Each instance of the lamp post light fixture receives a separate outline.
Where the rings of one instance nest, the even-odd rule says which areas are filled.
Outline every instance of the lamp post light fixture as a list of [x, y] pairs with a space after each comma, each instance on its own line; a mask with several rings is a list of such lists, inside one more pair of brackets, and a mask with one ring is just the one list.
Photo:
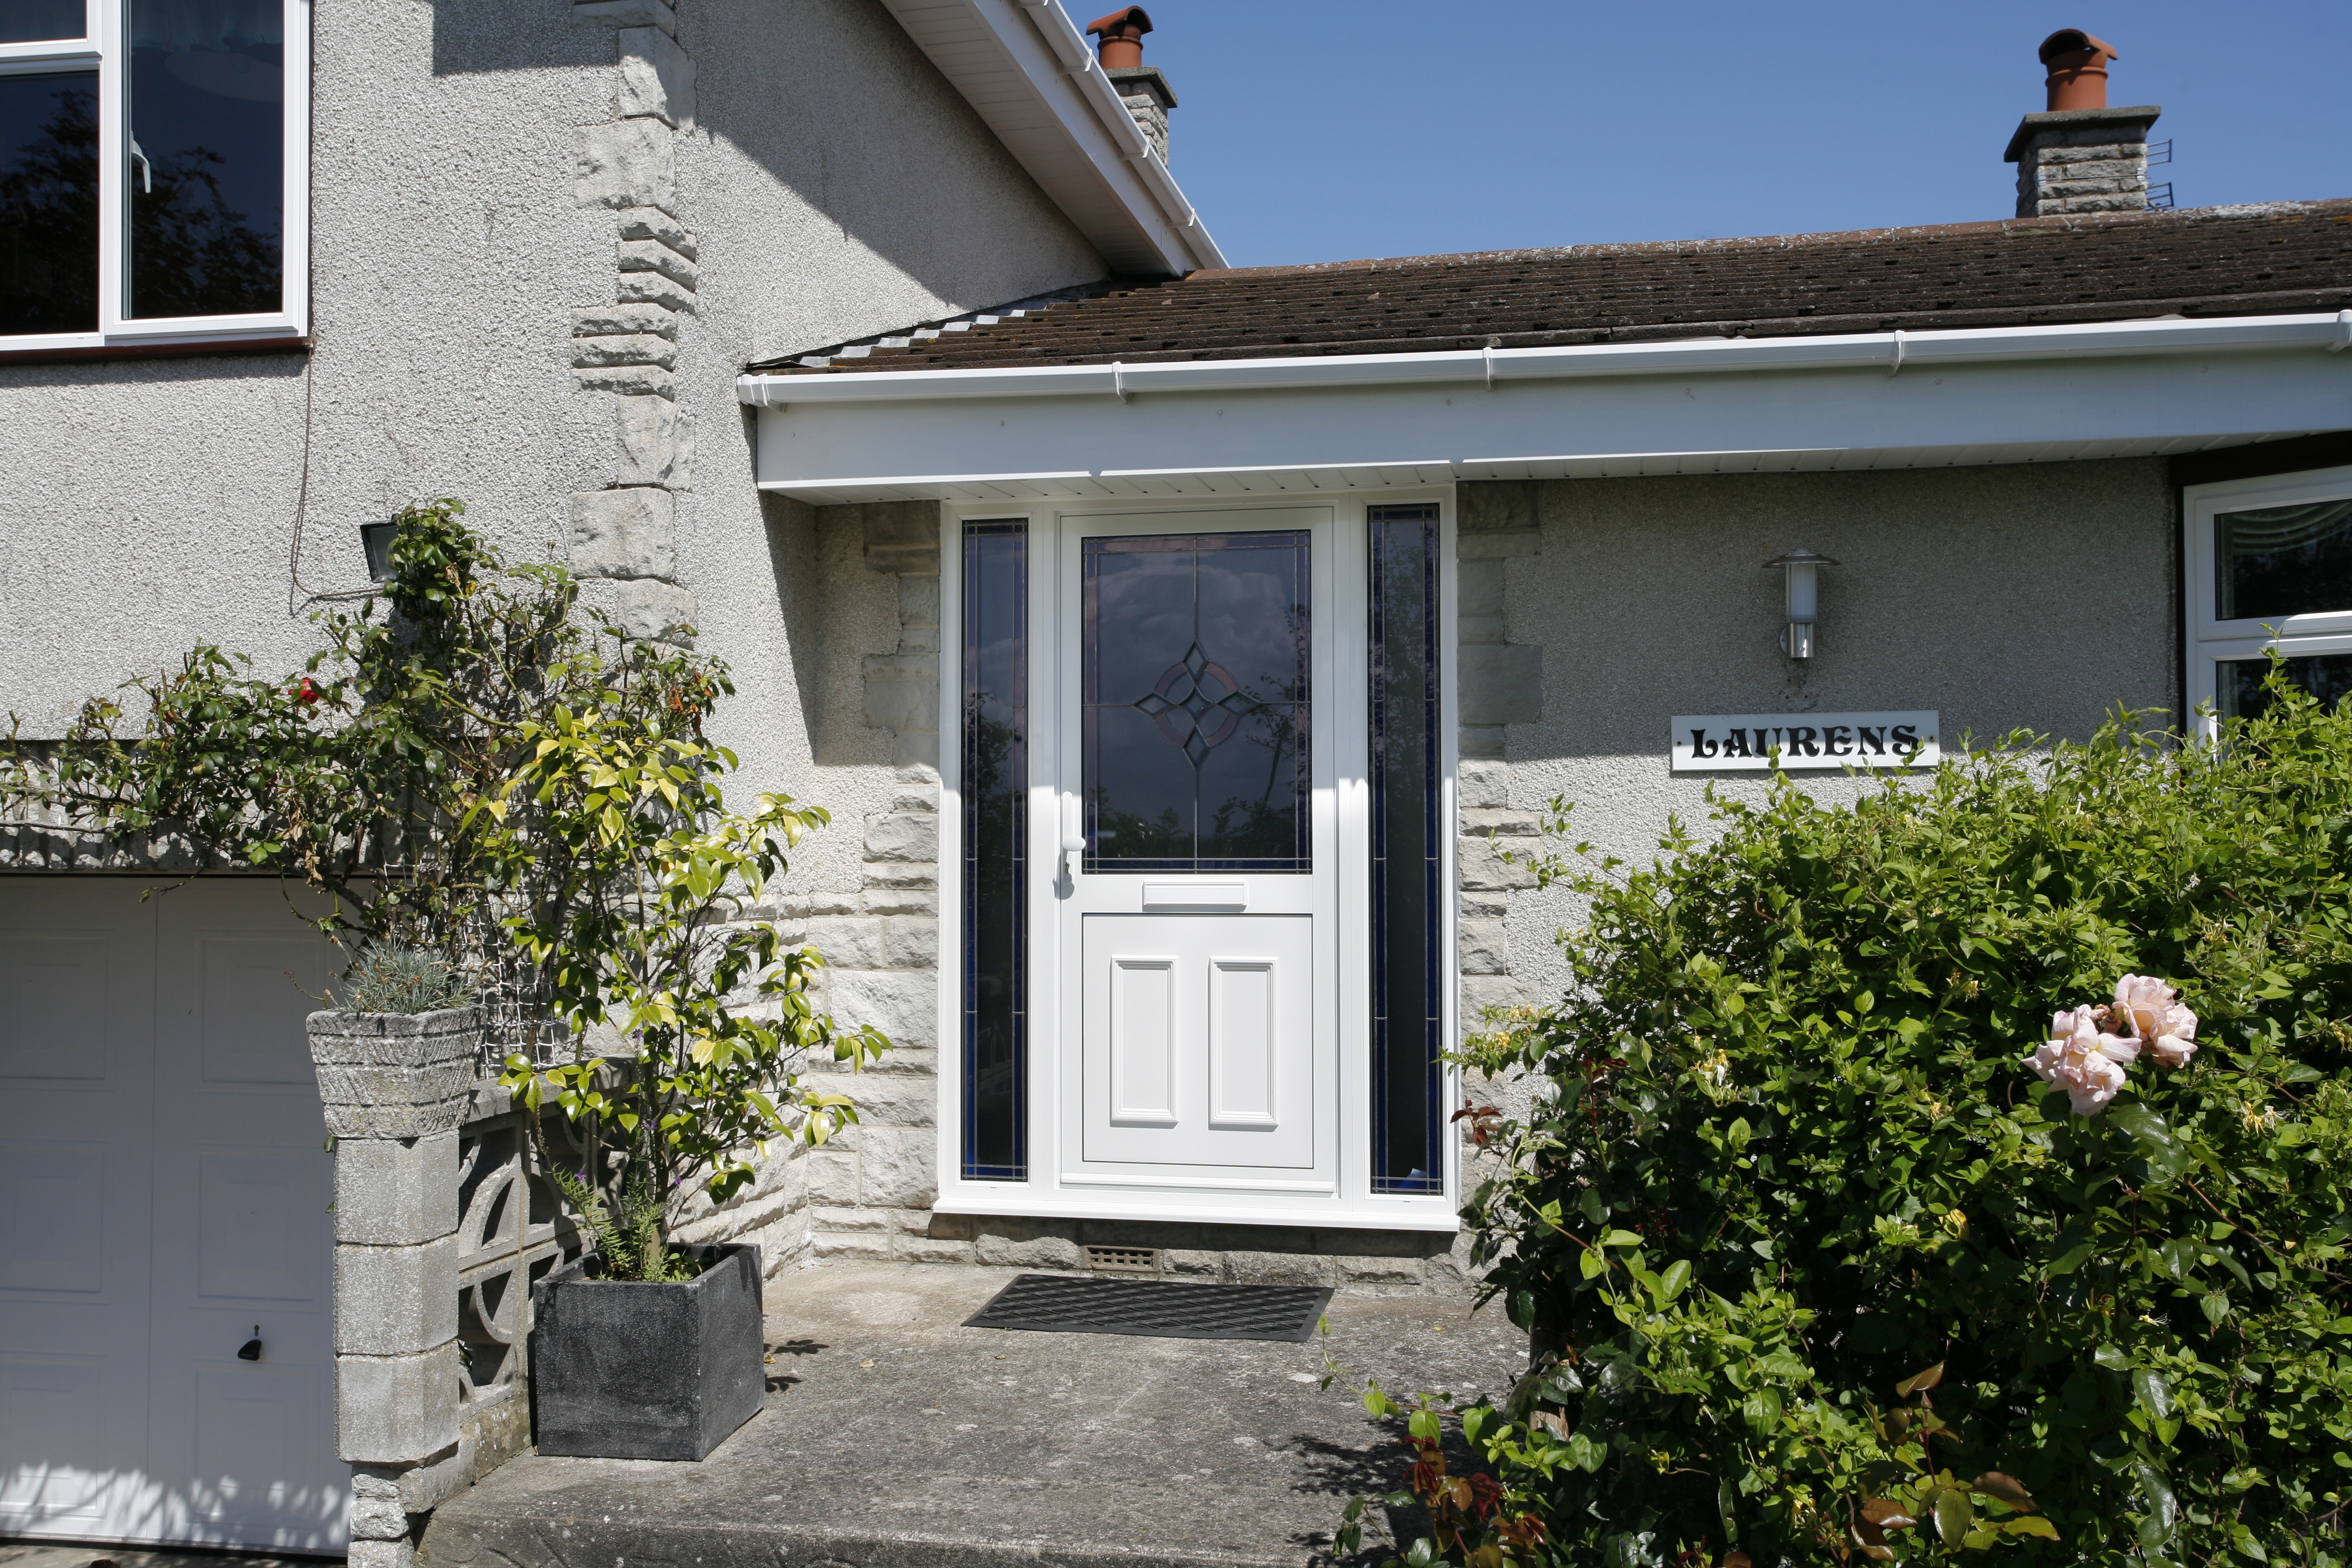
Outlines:
[[1763, 564], [1763, 569], [1781, 568], [1784, 572], [1786, 626], [1779, 642], [1782, 650], [1790, 658], [1803, 659], [1812, 658], [1814, 627], [1818, 606], [1818, 567], [1839, 564], [1835, 560], [1800, 547]]

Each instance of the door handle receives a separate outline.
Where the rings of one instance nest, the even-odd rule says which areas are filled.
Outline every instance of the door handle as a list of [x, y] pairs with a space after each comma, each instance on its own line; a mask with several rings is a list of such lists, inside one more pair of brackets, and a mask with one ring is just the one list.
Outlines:
[[254, 1328], [254, 1337], [247, 1340], [236, 1352], [236, 1358], [249, 1362], [257, 1362], [262, 1358], [263, 1342], [259, 1336], [259, 1328], [257, 1324]]
[[1075, 883], [1075, 870], [1069, 860], [1070, 856], [1083, 852], [1086, 847], [1086, 840], [1082, 835], [1069, 835], [1061, 839], [1062, 874]]

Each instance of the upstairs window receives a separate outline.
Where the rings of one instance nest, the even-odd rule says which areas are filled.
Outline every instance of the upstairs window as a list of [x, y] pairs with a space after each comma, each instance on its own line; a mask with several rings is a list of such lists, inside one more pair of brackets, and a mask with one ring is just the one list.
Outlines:
[[2220, 717], [2252, 716], [2265, 704], [2266, 652], [2274, 647], [2286, 658], [2288, 676], [2311, 693], [2333, 702], [2352, 694], [2352, 468], [2192, 488], [2187, 491], [2190, 703], [2210, 702]]
[[0, 352], [300, 335], [306, 326], [308, 0], [0, 0]]

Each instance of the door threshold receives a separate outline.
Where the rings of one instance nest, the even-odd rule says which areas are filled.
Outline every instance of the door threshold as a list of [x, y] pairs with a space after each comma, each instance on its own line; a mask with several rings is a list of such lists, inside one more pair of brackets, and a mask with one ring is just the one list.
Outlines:
[[1179, 1206], [1017, 1191], [1002, 1196], [975, 1194], [968, 1191], [941, 1193], [933, 1206], [934, 1214], [991, 1217], [1118, 1220], [1141, 1223], [1236, 1225], [1291, 1228], [1379, 1230], [1455, 1235], [1463, 1227], [1450, 1206], [1433, 1201], [1399, 1205], [1394, 1208], [1278, 1206], [1243, 1205], [1213, 1201]]

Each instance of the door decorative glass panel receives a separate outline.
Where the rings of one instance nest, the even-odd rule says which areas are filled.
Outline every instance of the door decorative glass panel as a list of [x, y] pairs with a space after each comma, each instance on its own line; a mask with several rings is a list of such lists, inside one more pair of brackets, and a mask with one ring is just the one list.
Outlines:
[[1437, 638], [1437, 506], [1426, 504], [1369, 509], [1370, 548], [1372, 931], [1372, 1188], [1381, 1194], [1442, 1193], [1442, 997], [1439, 834], [1440, 693]]
[[1082, 766], [1087, 872], [1241, 870], [1301, 873], [1310, 871], [1309, 535], [1304, 531], [1089, 538], [1083, 542]]
[[964, 967], [962, 1175], [971, 1180], [1019, 1181], [1026, 1179], [1026, 991], [1025, 805], [1028, 775], [1027, 537], [1025, 521], [971, 521], [964, 526], [962, 576], [962, 683], [961, 748]]

